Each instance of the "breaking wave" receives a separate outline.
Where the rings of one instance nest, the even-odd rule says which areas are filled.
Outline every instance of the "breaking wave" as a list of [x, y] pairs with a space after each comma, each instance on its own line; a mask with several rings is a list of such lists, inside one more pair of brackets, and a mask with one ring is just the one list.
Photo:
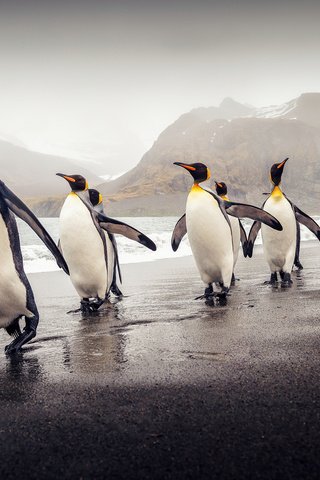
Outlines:
[[[124, 264], [151, 261], [159, 259], [181, 257], [191, 255], [191, 251], [187, 237], [183, 239], [177, 252], [173, 252], [171, 246], [171, 237], [173, 229], [178, 218], [176, 217], [131, 217], [120, 219], [142, 231], [152, 239], [157, 244], [157, 251], [153, 252], [139, 244], [121, 236], [117, 236], [117, 240], [120, 262]], [[26, 272], [44, 272], [58, 270], [56, 263], [51, 254], [34, 233], [26, 224], [18, 220], [19, 229], [25, 268]], [[41, 221], [57, 243], [59, 236], [58, 218], [42, 218]], [[316, 237], [308, 230], [301, 225], [301, 241], [313, 241]], [[243, 221], [247, 233], [249, 231], [252, 221]], [[259, 234], [255, 244], [261, 244], [261, 235]], [[320, 217], [312, 217], [319, 223]]]

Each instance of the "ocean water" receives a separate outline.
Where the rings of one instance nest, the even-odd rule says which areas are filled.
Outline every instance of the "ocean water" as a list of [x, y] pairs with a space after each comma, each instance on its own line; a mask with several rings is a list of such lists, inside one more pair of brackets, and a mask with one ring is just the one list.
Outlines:
[[[192, 255], [187, 236], [183, 240], [177, 252], [173, 252], [171, 246], [171, 234], [179, 217], [123, 217], [120, 219], [138, 229], [150, 237], [157, 244], [157, 251], [153, 252], [138, 244], [122, 236], [116, 236], [118, 246], [120, 263], [131, 263], [151, 261], [164, 258], [171, 258]], [[59, 270], [51, 254], [34, 233], [24, 222], [18, 219], [18, 225], [26, 273]], [[58, 218], [41, 218], [40, 220], [52, 237], [57, 243], [59, 236], [59, 222]], [[314, 240], [315, 236], [303, 226], [301, 228], [301, 237], [302, 241], [307, 241]], [[243, 223], [247, 232], [249, 232], [252, 221], [244, 221]], [[261, 244], [261, 236], [259, 233], [256, 244]], [[320, 217], [316, 216], [314, 219], [319, 223]]]

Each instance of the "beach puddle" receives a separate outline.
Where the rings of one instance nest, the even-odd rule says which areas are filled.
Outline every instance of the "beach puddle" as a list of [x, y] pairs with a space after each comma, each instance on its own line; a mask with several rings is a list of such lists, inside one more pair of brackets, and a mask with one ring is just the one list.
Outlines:
[[200, 360], [204, 360], [217, 362], [226, 360], [226, 355], [222, 353], [218, 352], [211, 352], [191, 351], [183, 351], [182, 353], [186, 355], [188, 359]]

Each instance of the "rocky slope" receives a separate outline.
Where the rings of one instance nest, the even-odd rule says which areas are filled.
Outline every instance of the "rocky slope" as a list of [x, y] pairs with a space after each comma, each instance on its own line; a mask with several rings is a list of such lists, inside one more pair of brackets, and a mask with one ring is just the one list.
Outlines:
[[263, 202], [262, 193], [270, 190], [269, 177], [269, 170], [272, 163], [280, 161], [286, 157], [290, 158], [283, 175], [283, 188], [294, 202], [312, 212], [317, 214], [320, 195], [320, 93], [305, 94], [283, 105], [259, 109], [242, 105], [227, 98], [219, 107], [195, 109], [183, 115], [165, 130], [135, 168], [115, 181], [98, 187], [109, 200], [108, 205], [109, 212], [115, 214], [179, 214], [184, 207], [186, 195], [191, 183], [191, 176], [172, 164], [176, 161], [191, 162], [201, 161], [210, 167], [213, 177], [228, 183], [231, 198], [258, 204]]

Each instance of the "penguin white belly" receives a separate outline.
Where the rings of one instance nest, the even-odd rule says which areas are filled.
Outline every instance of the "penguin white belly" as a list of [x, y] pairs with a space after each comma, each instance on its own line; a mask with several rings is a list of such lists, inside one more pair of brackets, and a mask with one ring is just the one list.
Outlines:
[[107, 287], [107, 271], [104, 248], [102, 240], [94, 224], [89, 210], [76, 194], [70, 193], [66, 199], [62, 208], [60, 216], [60, 239], [62, 251], [69, 268], [71, 280], [76, 290], [81, 298], [98, 297], [104, 299]]
[[194, 186], [191, 191], [188, 197], [186, 209], [186, 220], [188, 236], [193, 255], [202, 279], [204, 283], [209, 284], [216, 282], [223, 282], [226, 287], [230, 286], [231, 279], [233, 268], [233, 254], [232, 239], [230, 227], [217, 202], [209, 193], [205, 192], [202, 188]]
[[233, 263], [233, 269], [234, 269], [238, 259], [240, 244], [240, 227], [238, 218], [236, 218], [232, 216], [228, 216], [231, 226], [232, 236], [233, 254], [234, 258]]
[[7, 227], [1, 215], [0, 216], [0, 327], [3, 328], [8, 326], [13, 320], [22, 315], [30, 316], [33, 314], [26, 308], [27, 298], [27, 294], [25, 285], [22, 282], [15, 267]]
[[261, 229], [264, 254], [272, 273], [281, 271], [291, 273], [296, 249], [296, 219], [291, 205], [281, 192], [275, 195], [273, 194], [269, 197], [264, 206], [263, 209], [274, 216], [281, 224], [284, 230], [278, 231], [262, 224]]

